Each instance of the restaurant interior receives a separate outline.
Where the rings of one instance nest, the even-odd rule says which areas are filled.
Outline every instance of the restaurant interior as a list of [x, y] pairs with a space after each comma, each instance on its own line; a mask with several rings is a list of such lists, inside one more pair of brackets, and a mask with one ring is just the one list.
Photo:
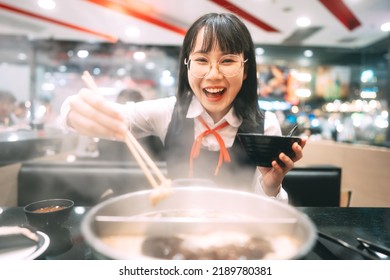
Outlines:
[[[89, 71], [106, 99], [116, 103], [121, 90], [132, 89], [140, 93], [143, 101], [176, 95], [180, 48], [185, 32], [195, 19], [207, 12], [231, 12], [239, 16], [249, 28], [255, 44], [258, 73], [258, 101], [260, 108], [274, 112], [277, 116], [284, 136], [295, 123], [299, 126], [294, 135], [308, 138], [303, 157], [286, 176], [283, 184], [289, 195], [291, 205], [298, 207], [356, 208], [362, 214], [367, 208], [385, 209], [390, 207], [390, 174], [387, 169], [390, 164], [390, 136], [389, 121], [390, 87], [390, 2], [386, 0], [311, 0], [307, 1], [271, 0], [233, 0], [229, 1], [205, 0], [164, 0], [84, 0], [38, 0], [30, 1], [0, 0], [0, 93], [10, 93], [14, 96], [12, 118], [0, 119], [0, 226], [3, 209], [23, 207], [35, 201], [55, 198], [72, 199], [77, 207], [93, 207], [108, 198], [150, 188], [148, 181], [124, 143], [79, 135], [62, 127], [59, 120], [61, 105], [68, 96], [75, 94], [85, 86], [81, 78], [83, 71]], [[165, 158], [161, 143], [152, 137], [141, 143], [160, 169], [166, 173]], [[322, 221], [321, 211], [308, 210], [309, 216]], [[390, 247], [390, 241], [383, 232], [382, 244]], [[381, 213], [385, 217], [389, 217], [389, 212]], [[374, 238], [375, 229], [368, 236]]]

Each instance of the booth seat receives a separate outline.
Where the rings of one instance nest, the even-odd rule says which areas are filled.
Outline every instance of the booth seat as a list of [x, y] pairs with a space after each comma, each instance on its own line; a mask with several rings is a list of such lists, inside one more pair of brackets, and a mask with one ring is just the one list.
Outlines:
[[285, 177], [283, 183], [283, 187], [289, 195], [289, 203], [294, 206], [313, 207], [336, 207], [340, 206], [342, 172], [342, 168], [332, 165], [311, 165], [303, 167], [294, 167]]
[[[23, 206], [34, 201], [52, 198], [66, 198], [74, 200], [76, 205], [92, 206], [100, 202], [106, 194], [117, 195], [146, 189], [150, 189], [150, 185], [140, 167], [133, 161], [119, 161], [85, 160], [72, 162], [58, 161], [49, 161], [31, 160], [23, 163], [18, 174], [18, 205]], [[287, 174], [283, 182], [283, 186], [289, 195], [289, 203], [294, 206], [324, 206], [331, 207], [340, 205], [341, 168], [334, 166], [308, 166], [306, 167], [296, 167]], [[156, 162], [158, 166], [166, 176], [166, 162]]]

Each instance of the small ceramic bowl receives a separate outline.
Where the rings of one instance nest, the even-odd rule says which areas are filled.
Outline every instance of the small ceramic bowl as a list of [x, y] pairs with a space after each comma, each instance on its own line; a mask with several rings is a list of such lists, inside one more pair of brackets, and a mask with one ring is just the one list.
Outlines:
[[292, 144], [296, 142], [301, 145], [302, 138], [292, 136], [290, 137], [286, 136], [266, 135], [254, 133], [238, 133], [238, 137], [249, 157], [257, 166], [270, 167], [272, 166], [272, 161], [275, 160], [280, 163], [279, 154], [282, 152], [290, 157], [294, 157], [294, 153], [292, 149]]
[[28, 221], [31, 226], [38, 228], [53, 226], [58, 226], [64, 223], [69, 217], [71, 211], [74, 205], [74, 201], [67, 199], [49, 199], [31, 203], [24, 207], [24, 211], [26, 215]]

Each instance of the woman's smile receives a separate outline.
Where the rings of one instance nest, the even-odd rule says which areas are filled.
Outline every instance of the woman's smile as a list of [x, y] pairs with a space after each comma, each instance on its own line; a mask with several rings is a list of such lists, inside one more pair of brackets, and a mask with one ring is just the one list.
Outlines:
[[203, 89], [203, 91], [207, 97], [210, 101], [219, 101], [222, 97], [226, 90], [226, 88], [222, 87], [207, 87]]

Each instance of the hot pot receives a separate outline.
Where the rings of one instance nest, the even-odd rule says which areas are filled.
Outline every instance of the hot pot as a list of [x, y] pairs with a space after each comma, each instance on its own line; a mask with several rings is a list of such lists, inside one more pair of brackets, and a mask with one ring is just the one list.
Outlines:
[[[175, 187], [173, 193], [153, 207], [149, 201], [151, 190], [147, 190], [130, 193], [111, 198], [91, 208], [84, 218], [81, 224], [81, 230], [86, 242], [92, 249], [96, 258], [103, 259], [228, 259], [232, 258], [245, 259], [301, 259], [313, 248], [317, 236], [316, 229], [311, 220], [297, 209], [287, 204], [274, 199], [246, 192], [212, 187], [192, 186], [188, 187]], [[238, 251], [236, 255], [219, 253], [224, 250], [229, 252]]]

